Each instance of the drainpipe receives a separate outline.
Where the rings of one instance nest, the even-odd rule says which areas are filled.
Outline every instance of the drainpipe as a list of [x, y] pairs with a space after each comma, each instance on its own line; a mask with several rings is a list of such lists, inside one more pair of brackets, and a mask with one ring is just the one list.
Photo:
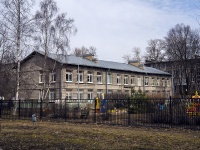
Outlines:
[[171, 80], [172, 86], [171, 84], [172, 90], [172, 96], [174, 96], [174, 73], [173, 68], [172, 66], [172, 71]]
[[143, 91], [145, 94], [145, 77], [147, 74], [146, 72], [146, 75], [143, 75]]
[[106, 97], [108, 93], [108, 73], [110, 70], [109, 68], [106, 72]]
[[80, 106], [79, 107], [80, 103], [79, 105], [80, 101], [80, 91], [79, 82], [80, 78], [79, 69], [79, 61], [78, 63], [78, 71], [77, 69], [78, 75], [78, 90], [77, 88], [78, 92], [78, 109]]
[[107, 97], [108, 89], [108, 80], [107, 82], [108, 78], [108, 71], [106, 71], [106, 95]]
[[60, 105], [61, 103], [60, 107], [62, 104], [62, 72], [63, 64], [61, 64], [60, 73], [60, 97], [59, 95], [60, 99]]

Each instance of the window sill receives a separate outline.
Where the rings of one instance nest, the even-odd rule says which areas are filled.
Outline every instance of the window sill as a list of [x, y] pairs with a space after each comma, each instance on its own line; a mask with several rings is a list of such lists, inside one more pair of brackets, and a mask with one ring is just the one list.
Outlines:
[[80, 83], [78, 84], [83, 84], [85, 82], [76, 82], [77, 84]]

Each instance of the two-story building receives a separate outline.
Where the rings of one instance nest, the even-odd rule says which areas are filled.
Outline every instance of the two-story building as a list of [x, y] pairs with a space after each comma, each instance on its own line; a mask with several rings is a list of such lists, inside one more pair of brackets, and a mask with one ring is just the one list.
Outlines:
[[50, 101], [54, 101], [58, 99], [92, 99], [98, 96], [99, 98], [102, 94], [115, 93], [124, 93], [130, 95], [132, 91], [136, 91], [140, 89], [148, 95], [150, 96], [155, 95], [160, 95], [164, 97], [169, 97], [172, 91], [171, 82], [171, 75], [165, 72], [151, 67], [147, 67], [137, 62], [122, 63], [102, 60], [98, 60], [91, 55], [88, 55], [84, 57], [79, 57], [67, 55], [49, 53], [45, 58], [44, 52], [38, 51], [34, 51], [23, 60], [21, 64], [21, 75], [20, 88], [19, 95], [20, 99], [39, 99], [42, 97]]

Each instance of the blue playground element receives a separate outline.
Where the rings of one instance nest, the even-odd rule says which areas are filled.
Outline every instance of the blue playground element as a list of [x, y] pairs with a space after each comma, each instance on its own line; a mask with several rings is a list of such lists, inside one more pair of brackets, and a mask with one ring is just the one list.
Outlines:
[[101, 101], [101, 107], [100, 112], [102, 113], [106, 113], [106, 108], [107, 110], [106, 105], [107, 107], [107, 101], [105, 99]]

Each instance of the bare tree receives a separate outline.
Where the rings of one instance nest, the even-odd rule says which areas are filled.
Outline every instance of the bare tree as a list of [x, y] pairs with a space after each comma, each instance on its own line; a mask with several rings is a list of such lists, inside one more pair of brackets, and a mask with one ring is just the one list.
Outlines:
[[17, 76], [16, 75], [12, 68], [15, 64], [15, 58], [16, 60], [14, 53], [11, 49], [11, 43], [7, 38], [7, 32], [6, 28], [4, 28], [1, 24], [0, 26], [0, 32], [1, 30], [0, 39], [0, 94], [1, 98], [2, 96], [6, 99], [11, 99], [16, 94], [14, 93], [16, 86], [16, 81], [13, 77]]
[[168, 57], [168, 60], [173, 61], [176, 65], [175, 64], [176, 68], [175, 67], [176, 72], [175, 77], [177, 82], [178, 82], [180, 94], [184, 95], [190, 93], [191, 87], [191, 83], [192, 77], [190, 76], [194, 76], [196, 74], [194, 68], [195, 68], [194, 64], [195, 63], [190, 60], [195, 59], [195, 55], [199, 53], [200, 43], [200, 39], [199, 32], [196, 30], [192, 30], [187, 24], [187, 26], [183, 24], [177, 24], [174, 28], [170, 29], [166, 37], [165, 36], [166, 44], [166, 53]]
[[160, 39], [152, 39], [154, 40], [150, 40], [148, 43], [148, 47], [146, 47], [146, 51], [145, 60], [151, 61], [158, 62], [165, 60], [165, 44], [164, 40]]
[[53, 0], [44, 0], [40, 2], [40, 10], [37, 11], [35, 17], [36, 24], [38, 29], [38, 33], [35, 39], [36, 44], [36, 48], [41, 50], [45, 53], [44, 57], [43, 66], [43, 81], [44, 81], [43, 85], [43, 89], [42, 98], [43, 100], [45, 98], [47, 93], [48, 93], [48, 89], [46, 92], [44, 91], [46, 86], [45, 79], [45, 73], [47, 70], [47, 59], [49, 52], [53, 51], [57, 54], [58, 53], [66, 54], [67, 47], [68, 49], [69, 47], [69, 43], [70, 35], [74, 33], [76, 33], [76, 29], [73, 24], [74, 20], [69, 18], [68, 20], [66, 17], [66, 13], [58, 14], [57, 16], [58, 10], [57, 3]]
[[[13, 52], [14, 50], [17, 57], [17, 77], [16, 96], [15, 96], [18, 101], [19, 97], [20, 77], [20, 63], [22, 58], [23, 50], [28, 48], [27, 47], [27, 42], [28, 44], [27, 38], [31, 36], [32, 33], [34, 28], [31, 24], [31, 20], [29, 18], [30, 14], [30, 10], [33, 5], [33, 1], [31, 0], [30, 1], [26, 0], [1, 0], [0, 2], [2, 10], [0, 11], [1, 15], [2, 25], [7, 31], [6, 37], [12, 46]], [[0, 30], [0, 35], [5, 36], [2, 32]]]
[[141, 62], [143, 57], [141, 54], [141, 49], [138, 47], [134, 47], [132, 50], [132, 56], [131, 54], [127, 54], [122, 57], [125, 61], [126, 63], [131, 60], [133, 60]]

